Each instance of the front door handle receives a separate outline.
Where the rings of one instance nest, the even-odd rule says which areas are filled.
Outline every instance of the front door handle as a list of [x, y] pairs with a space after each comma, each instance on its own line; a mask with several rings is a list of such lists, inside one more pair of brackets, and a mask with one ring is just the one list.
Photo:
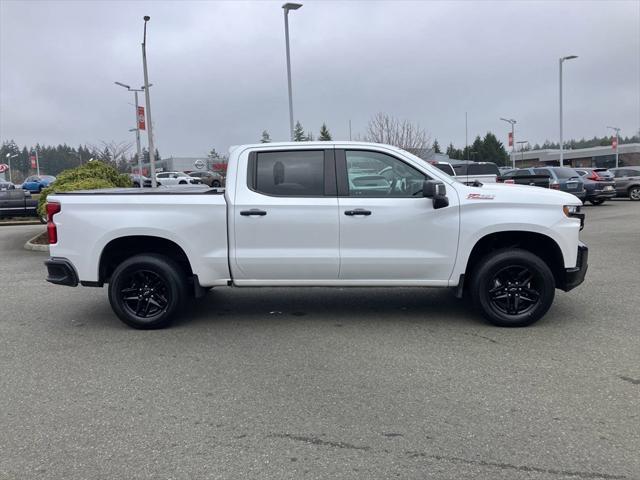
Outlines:
[[245, 210], [240, 212], [240, 215], [245, 216], [264, 216], [268, 213], [266, 211], [257, 209], [252, 209], [250, 210]]
[[371, 215], [371, 211], [359, 208], [358, 209], [352, 210], [347, 210], [343, 213], [348, 216], [354, 216], [358, 215], [367, 216]]

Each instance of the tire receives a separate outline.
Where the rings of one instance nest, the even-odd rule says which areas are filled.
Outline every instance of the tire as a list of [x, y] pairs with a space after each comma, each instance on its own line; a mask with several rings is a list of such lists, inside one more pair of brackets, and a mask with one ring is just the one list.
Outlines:
[[523, 327], [531, 325], [544, 316], [552, 304], [555, 293], [555, 280], [550, 268], [542, 259], [528, 251], [520, 249], [510, 249], [493, 252], [482, 259], [472, 276], [471, 293], [475, 306], [491, 324], [502, 327]]
[[211, 187], [216, 188], [222, 187], [221, 186], [221, 185], [219, 181], [218, 180], [214, 180], [211, 185]]
[[595, 206], [600, 205], [604, 203], [606, 199], [591, 199], [593, 200], [589, 200], [591, 204]]
[[180, 180], [179, 185], [185, 185], [188, 183], [185, 181], [181, 181]]
[[628, 190], [630, 200], [635, 201], [640, 201], [640, 186], [633, 186]]
[[167, 327], [171, 324], [174, 316], [181, 308], [187, 296], [185, 275], [182, 269], [172, 260], [166, 256], [154, 254], [146, 254], [131, 257], [121, 263], [112, 274], [109, 284], [109, 300], [113, 310], [123, 323], [137, 329], [155, 329]]

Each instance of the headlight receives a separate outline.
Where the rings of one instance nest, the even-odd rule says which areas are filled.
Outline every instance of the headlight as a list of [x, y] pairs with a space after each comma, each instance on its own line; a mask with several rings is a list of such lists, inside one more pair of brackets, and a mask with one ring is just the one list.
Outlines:
[[570, 218], [576, 218], [580, 220], [580, 229], [581, 231], [584, 227], [585, 214], [581, 212], [581, 206], [569, 206], [565, 205], [563, 208], [564, 215]]
[[565, 215], [565, 216], [569, 217], [576, 216], [574, 215], [580, 213], [581, 207], [572, 205], [570, 206], [566, 205], [564, 206], [563, 207], [563, 211]]

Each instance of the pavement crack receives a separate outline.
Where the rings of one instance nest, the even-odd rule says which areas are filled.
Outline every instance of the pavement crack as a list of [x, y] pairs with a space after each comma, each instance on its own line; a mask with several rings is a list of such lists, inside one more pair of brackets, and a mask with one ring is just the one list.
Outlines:
[[626, 376], [619, 375], [619, 378], [627, 382], [631, 383], [635, 385], [640, 385], [640, 379], [636, 379]]
[[472, 460], [459, 457], [436, 455], [431, 455], [423, 452], [407, 451], [406, 454], [409, 458], [417, 458], [419, 457], [455, 463], [472, 465], [497, 468], [505, 470], [513, 470], [521, 472], [539, 473], [564, 476], [571, 476], [583, 479], [621, 480], [628, 478], [623, 475], [617, 475], [598, 472], [589, 472], [553, 469], [522, 465], [515, 465], [507, 463], [493, 462], [482, 460]]
[[498, 344], [499, 342], [492, 338], [475, 333], [465, 333], [465, 335], [473, 336], [487, 340], [492, 343]]
[[294, 435], [286, 433], [284, 434], [270, 434], [266, 437], [273, 438], [284, 438], [319, 446], [328, 446], [337, 448], [358, 450], [365, 451], [369, 451], [371, 448], [367, 446], [357, 446], [349, 443], [338, 441], [328, 441], [312, 436]]

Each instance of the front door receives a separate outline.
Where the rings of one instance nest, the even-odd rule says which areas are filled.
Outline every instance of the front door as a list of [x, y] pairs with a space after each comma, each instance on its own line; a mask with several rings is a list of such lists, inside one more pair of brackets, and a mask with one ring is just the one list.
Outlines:
[[340, 243], [340, 279], [372, 284], [383, 283], [446, 285], [452, 272], [457, 252], [459, 225], [458, 201], [455, 192], [449, 192], [450, 206], [435, 210], [431, 199], [422, 197], [422, 187], [427, 175], [404, 160], [383, 152], [366, 150], [336, 150], [339, 199]]
[[234, 242], [234, 277], [237, 285], [250, 285], [253, 280], [261, 285], [316, 284], [338, 279], [339, 257], [339, 227], [335, 180], [335, 164], [333, 149], [301, 149], [297, 151], [266, 150], [251, 153], [248, 158], [246, 175], [239, 171], [233, 214]]

